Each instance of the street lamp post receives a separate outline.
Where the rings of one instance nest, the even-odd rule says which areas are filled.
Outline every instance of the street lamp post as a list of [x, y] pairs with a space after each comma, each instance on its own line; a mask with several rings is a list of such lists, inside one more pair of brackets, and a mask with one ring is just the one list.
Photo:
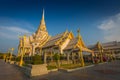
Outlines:
[[5, 53], [3, 56], [3, 60], [5, 60]]
[[11, 50], [10, 55], [10, 62], [12, 57], [12, 56], [14, 49], [14, 48], [9, 49]]
[[9, 52], [10, 54], [9, 49], [7, 53], [6, 52], [6, 57], [5, 61], [8, 62], [9, 62]]

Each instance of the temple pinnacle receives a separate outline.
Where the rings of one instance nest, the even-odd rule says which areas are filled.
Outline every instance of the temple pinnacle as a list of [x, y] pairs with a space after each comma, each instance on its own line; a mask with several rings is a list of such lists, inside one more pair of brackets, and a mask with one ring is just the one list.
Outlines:
[[43, 8], [42, 19], [43, 21], [44, 19], [44, 10]]
[[43, 8], [42, 17], [40, 24], [36, 33], [39, 33], [39, 31], [46, 31], [46, 27], [44, 17], [44, 10]]

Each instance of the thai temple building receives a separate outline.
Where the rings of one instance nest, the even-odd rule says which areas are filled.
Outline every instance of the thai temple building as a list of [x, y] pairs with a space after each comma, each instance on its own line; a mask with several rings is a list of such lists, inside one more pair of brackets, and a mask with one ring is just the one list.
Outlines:
[[94, 51], [95, 57], [99, 57], [101, 60], [102, 62], [102, 59], [107, 58], [107, 59], [111, 58], [112, 59], [119, 58], [120, 56], [119, 52], [120, 54], [120, 42], [114, 41], [110, 41], [112, 42], [103, 43], [97, 42], [96, 44], [88, 46], [89, 49], [93, 51]]
[[[20, 38], [18, 49], [18, 55], [22, 55], [21, 54], [24, 48], [25, 53], [23, 54], [25, 55], [32, 56], [36, 54], [42, 55], [46, 56], [43, 58], [46, 60], [47, 55], [48, 56], [52, 56], [53, 53], [67, 54], [65, 55], [69, 56], [74, 54], [78, 54], [78, 56], [83, 56], [79, 54], [80, 51], [84, 52], [83, 51], [91, 53], [93, 56], [93, 51], [87, 48], [84, 43], [80, 34], [80, 30], [76, 31], [78, 32], [78, 34], [76, 38], [73, 33], [66, 30], [66, 31], [61, 33], [54, 36], [50, 36], [48, 32], [47, 31], [46, 25], [44, 17], [44, 9], [43, 11], [42, 18], [39, 26], [37, 30], [33, 35], [29, 36], [24, 35], [24, 36]], [[43, 61], [45, 62], [47, 61], [45, 61]]]

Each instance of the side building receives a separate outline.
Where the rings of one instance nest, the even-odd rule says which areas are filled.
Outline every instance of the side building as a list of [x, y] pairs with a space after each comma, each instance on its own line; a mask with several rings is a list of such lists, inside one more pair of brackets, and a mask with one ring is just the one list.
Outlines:
[[88, 46], [88, 48], [94, 51], [95, 55], [99, 54], [100, 52], [100, 50], [98, 48], [99, 44], [103, 53], [103, 55], [109, 54], [113, 54], [115, 56], [117, 57], [115, 58], [119, 57], [120, 59], [120, 42], [116, 41], [110, 41], [112, 42], [101, 43], [100, 45], [99, 41], [97, 44]]
[[117, 54], [120, 53], [120, 42], [116, 41], [110, 41], [112, 42], [102, 43], [102, 45], [106, 51], [109, 50], [115, 51], [113, 52]]

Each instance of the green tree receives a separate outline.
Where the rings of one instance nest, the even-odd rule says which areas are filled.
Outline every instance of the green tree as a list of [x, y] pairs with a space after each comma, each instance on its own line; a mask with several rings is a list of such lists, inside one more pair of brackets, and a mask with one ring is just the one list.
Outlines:
[[43, 62], [41, 58], [41, 56], [37, 55], [36, 55], [32, 57], [32, 64], [43, 64]]
[[21, 57], [19, 55], [17, 58], [16, 56], [16, 61], [19, 62]]
[[60, 55], [61, 54], [57, 53], [56, 54], [55, 53], [53, 57], [56, 62], [58, 69], [60, 66]]

